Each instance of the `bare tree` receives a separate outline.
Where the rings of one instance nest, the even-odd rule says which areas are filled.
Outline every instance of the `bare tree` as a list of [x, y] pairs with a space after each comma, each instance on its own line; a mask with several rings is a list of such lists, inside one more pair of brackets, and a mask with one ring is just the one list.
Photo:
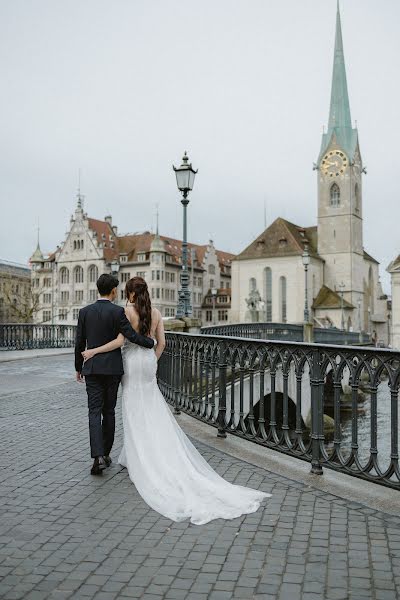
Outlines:
[[42, 307], [40, 300], [43, 289], [33, 289], [33, 287], [17, 280], [10, 274], [3, 278], [3, 310], [8, 312], [18, 323], [32, 323], [35, 316]]

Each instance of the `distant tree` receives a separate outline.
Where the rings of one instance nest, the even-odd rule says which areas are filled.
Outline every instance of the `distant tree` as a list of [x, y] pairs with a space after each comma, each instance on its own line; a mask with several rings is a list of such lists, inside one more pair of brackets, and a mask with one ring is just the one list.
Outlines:
[[41, 304], [40, 299], [42, 290], [33, 289], [31, 285], [27, 285], [17, 280], [10, 274], [3, 278], [3, 311], [9, 313], [16, 322], [23, 323], [32, 323], [35, 316], [41, 308]]

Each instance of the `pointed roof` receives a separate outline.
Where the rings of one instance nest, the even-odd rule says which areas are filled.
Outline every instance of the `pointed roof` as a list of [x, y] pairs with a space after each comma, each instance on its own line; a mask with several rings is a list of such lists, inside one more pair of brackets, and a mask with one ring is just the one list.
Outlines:
[[[327, 286], [323, 285], [320, 290], [315, 299], [312, 306], [313, 309], [341, 309], [342, 303], [342, 299], [340, 295], [335, 291], [334, 291]], [[353, 305], [343, 298], [343, 308], [353, 309], [355, 307]]]
[[317, 227], [309, 227], [305, 228], [294, 224], [279, 217], [271, 225], [233, 260], [246, 260], [260, 258], [278, 257], [302, 255], [307, 243], [311, 257], [319, 258], [317, 250]]
[[335, 43], [330, 107], [328, 126], [327, 132], [323, 134], [320, 154], [318, 162], [320, 161], [323, 155], [333, 140], [346, 152], [350, 159], [353, 159], [357, 147], [358, 137], [357, 129], [353, 129], [352, 126], [349, 97], [348, 92], [343, 43], [340, 10], [338, 1], [337, 6]]
[[30, 259], [31, 264], [32, 263], [40, 263], [44, 261], [44, 257], [40, 248], [39, 233], [40, 230], [38, 225], [37, 232], [37, 245], [36, 249]]

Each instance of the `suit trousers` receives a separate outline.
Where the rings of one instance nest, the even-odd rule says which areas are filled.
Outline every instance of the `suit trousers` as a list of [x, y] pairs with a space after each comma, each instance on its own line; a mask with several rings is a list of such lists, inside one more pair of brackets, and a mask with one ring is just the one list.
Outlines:
[[89, 432], [90, 437], [91, 455], [94, 458], [98, 456], [105, 456], [109, 455], [114, 442], [115, 428], [115, 410], [117, 399], [118, 388], [121, 380], [121, 375], [86, 375], [85, 377], [88, 400]]

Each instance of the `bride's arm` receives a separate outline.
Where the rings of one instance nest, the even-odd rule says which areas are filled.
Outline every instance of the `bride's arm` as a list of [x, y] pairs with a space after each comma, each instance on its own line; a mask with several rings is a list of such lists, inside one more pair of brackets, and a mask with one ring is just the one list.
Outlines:
[[158, 361], [164, 349], [166, 344], [165, 337], [163, 321], [161, 314], [159, 314], [159, 317], [155, 333], [157, 344], [155, 351], [156, 356]]
[[111, 351], [121, 347], [124, 342], [124, 336], [120, 333], [115, 339], [108, 343], [101, 346], [83, 351], [82, 355], [85, 361], [100, 353], [110, 352]]

